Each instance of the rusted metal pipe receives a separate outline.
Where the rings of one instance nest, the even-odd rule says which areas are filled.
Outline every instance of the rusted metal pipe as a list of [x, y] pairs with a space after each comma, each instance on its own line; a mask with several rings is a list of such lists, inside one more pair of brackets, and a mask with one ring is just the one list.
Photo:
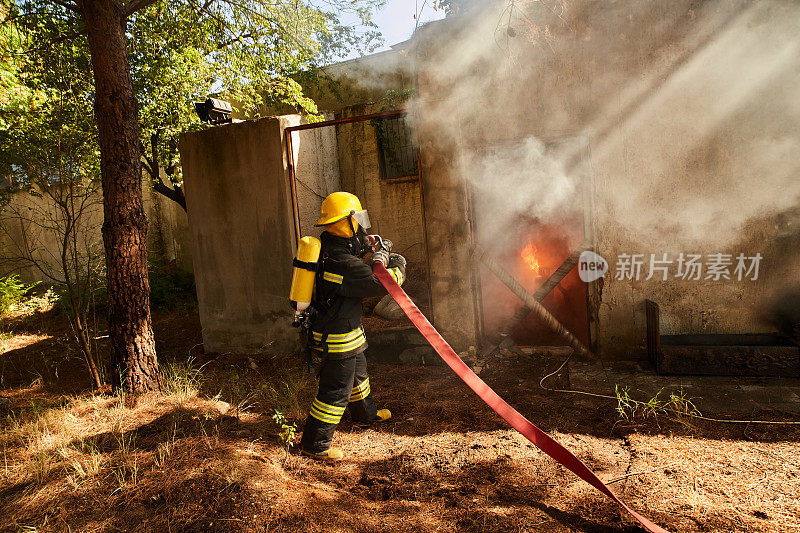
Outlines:
[[472, 251], [473, 258], [481, 262], [528, 307], [549, 327], [566, 341], [575, 351], [588, 356], [593, 354], [568, 330], [531, 294], [512, 276], [507, 272], [477, 244]]
[[295, 236], [295, 243], [299, 244], [301, 228], [300, 227], [299, 206], [295, 184], [296, 178], [296, 173], [293, 149], [293, 143], [292, 136], [293, 132], [330, 126], [334, 126], [366, 121], [383, 118], [399, 118], [407, 115], [407, 111], [403, 110], [395, 110], [390, 111], [324, 121], [297, 125], [284, 128], [285, 141], [290, 192], [294, 222]]
[[384, 118], [398, 118], [406, 115], [408, 111], [402, 110], [392, 110], [394, 111], [389, 111], [336, 119], [292, 126], [286, 128], [287, 131], [299, 131], [318, 128], [322, 127], [339, 125]]

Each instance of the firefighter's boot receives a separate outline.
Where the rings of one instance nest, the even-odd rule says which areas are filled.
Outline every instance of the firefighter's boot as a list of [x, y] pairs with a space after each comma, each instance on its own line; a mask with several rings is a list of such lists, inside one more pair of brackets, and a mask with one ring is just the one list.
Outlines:
[[331, 462], [337, 462], [342, 460], [344, 455], [341, 449], [334, 447], [329, 448], [329, 449], [319, 453], [313, 453], [305, 450], [301, 450], [301, 454], [305, 455], [314, 459], [319, 460]]

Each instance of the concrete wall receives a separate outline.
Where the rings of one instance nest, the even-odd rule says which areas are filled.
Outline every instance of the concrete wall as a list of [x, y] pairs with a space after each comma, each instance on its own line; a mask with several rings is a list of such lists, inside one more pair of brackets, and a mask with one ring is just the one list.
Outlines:
[[[370, 231], [392, 240], [396, 250], [410, 261], [425, 261], [423, 218], [419, 182], [414, 180], [383, 181], [380, 176], [380, 166], [377, 137], [374, 126], [367, 121], [336, 125], [336, 132], [342, 188], [355, 194], [360, 198], [364, 207], [369, 211], [372, 227]], [[381, 111], [378, 105], [363, 105], [342, 109], [341, 118], [364, 115]]]
[[[459, 182], [449, 171], [477, 149], [513, 139], [587, 138], [590, 154], [591, 208], [595, 249], [614, 266], [619, 253], [668, 254], [674, 260], [679, 253], [764, 255], [759, 280], [643, 280], [615, 280], [613, 271], [592, 287], [596, 297], [596, 338], [600, 352], [621, 358], [641, 355], [645, 341], [644, 299], [660, 303], [665, 333], [750, 333], [776, 331], [765, 310], [773, 296], [800, 286], [800, 162], [789, 154], [800, 146], [800, 112], [795, 95], [800, 94], [800, 14], [796, 3], [777, 1], [749, 2], [610, 2], [586, 0], [570, 4], [557, 16], [542, 3], [530, 3], [522, 14], [498, 29], [496, 13], [483, 13], [477, 20], [451, 19], [424, 27], [416, 42], [420, 127], [427, 140], [422, 143], [424, 175], [426, 201], [444, 195], [426, 210], [430, 239], [453, 232], [446, 243], [431, 246], [432, 266], [450, 255], [445, 272], [433, 276], [434, 298], [468, 285], [468, 275], [456, 276], [466, 237], [457, 233], [466, 222]], [[575, 168], [575, 153], [563, 153], [556, 162], [568, 179]], [[558, 187], [546, 185], [531, 210], [555, 198]], [[528, 185], [506, 191], [509, 211]], [[531, 169], [529, 184], [545, 183], [548, 178]], [[540, 212], [557, 218], [557, 207]], [[449, 296], [467, 305], [467, 295]], [[527, 160], [508, 162], [519, 167]]]
[[[56, 207], [55, 201], [65, 201], [69, 194], [67, 188], [54, 185], [51, 191], [52, 196], [37, 189], [34, 195], [24, 192], [16, 192], [11, 195], [9, 204], [0, 210], [0, 276], [17, 273], [23, 281], [30, 283], [37, 281], [53, 283], [54, 279], [63, 281], [61, 257], [63, 237], [61, 233], [66, 225], [60, 209]], [[81, 216], [75, 235], [80, 243], [77, 248], [80, 255], [103, 254], [101, 230], [103, 218], [101, 193], [83, 192], [79, 190], [75, 204], [76, 210], [83, 203], [85, 215]], [[25, 258], [33, 258], [35, 265]]]
[[420, 172], [422, 185], [424, 189], [425, 235], [427, 243], [429, 278], [432, 306], [432, 323], [457, 352], [478, 344], [478, 327], [479, 311], [476, 298], [478, 289], [476, 278], [477, 274], [470, 259], [470, 248], [473, 242], [468, 196], [463, 176], [458, 173], [453, 163], [454, 139], [441, 137], [433, 122], [417, 120], [417, 129], [420, 145]]
[[[294, 154], [297, 206], [300, 220], [300, 235], [318, 237], [323, 229], [314, 227], [319, 217], [322, 202], [327, 195], [341, 189], [338, 150], [335, 127], [329, 126], [292, 132], [292, 146]], [[303, 122], [298, 114], [284, 117], [288, 124], [297, 125]], [[325, 120], [333, 119], [333, 114], [325, 115]]]
[[221, 126], [182, 135], [180, 144], [200, 314], [205, 350], [210, 351], [284, 351], [294, 349], [298, 341], [296, 330], [291, 327], [292, 310], [288, 298], [295, 244], [294, 227], [282, 129], [290, 124], [287, 119], [266, 118], [259, 120]]
[[[47, 194], [31, 195], [25, 192], [12, 193], [10, 204], [1, 211], [0, 219], [0, 277], [17, 272], [25, 282], [41, 281], [47, 283], [54, 281], [29, 262], [14, 260], [22, 255], [25, 248], [36, 251], [33, 255], [48, 274], [60, 280], [62, 276], [57, 275], [61, 244], [57, 229], [64, 224], [56, 222], [58, 214], [51, 199]], [[188, 238], [188, 220], [186, 214], [178, 204], [153, 191], [149, 179], [145, 177], [143, 181], [143, 199], [148, 222], [148, 249], [152, 260], [174, 261], [185, 270], [192, 272], [192, 261]], [[84, 250], [90, 250], [95, 254], [103, 254], [103, 245], [101, 231], [103, 216], [102, 195], [99, 186], [87, 199], [82, 224], [78, 231], [81, 239], [88, 244], [79, 246]]]

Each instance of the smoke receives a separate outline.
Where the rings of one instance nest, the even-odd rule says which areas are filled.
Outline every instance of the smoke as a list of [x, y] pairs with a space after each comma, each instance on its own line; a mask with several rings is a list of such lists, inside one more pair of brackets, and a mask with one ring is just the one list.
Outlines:
[[[476, 15], [426, 25], [415, 36], [419, 91], [415, 114], [418, 129], [452, 143], [452, 167], [472, 186], [477, 217], [486, 221], [479, 237], [489, 244], [519, 217], [559, 220], [580, 209], [593, 208], [596, 219], [614, 225], [625, 237], [625, 246], [671, 251], [682, 247], [721, 250], [740, 242], [749, 224], [796, 206], [800, 200], [800, 158], [796, 158], [800, 142], [800, 5], [776, 1], [748, 2], [650, 2], [552, 1], [532, 2], [491, 2]], [[593, 206], [582, 205], [582, 192], [587, 185], [593, 193]]]
[[800, 286], [795, 286], [771, 297], [768, 301], [764, 311], [765, 317], [782, 333], [786, 336], [795, 339], [796, 342], [800, 342]]
[[[467, 183], [476, 241], [508, 266], [527, 243], [558, 248], [554, 265], [587, 237], [611, 263], [621, 253], [763, 254], [764, 261], [758, 282], [615, 282], [610, 275], [602, 294], [601, 321], [612, 324], [614, 343], [632, 345], [644, 337], [633, 315], [644, 297], [659, 302], [665, 327], [676, 332], [732, 333], [774, 329], [775, 321], [757, 309], [767, 294], [780, 294], [797, 282], [800, 271], [800, 81], [800, 3], [785, 0], [645, 0], [630, 2], [595, 0], [497, 0], [470, 14], [424, 25], [415, 35], [409, 50], [418, 86], [412, 108], [424, 166], [437, 187]], [[502, 300], [503, 290], [485, 282], [482, 286], [487, 321], [514, 307]]]
[[479, 220], [477, 227], [482, 243], [501, 243], [517, 216], [527, 220], [535, 219], [546, 220], [551, 223], [560, 223], [573, 209], [569, 208], [570, 202], [576, 195], [578, 187], [576, 181], [568, 176], [560, 160], [548, 154], [545, 144], [531, 135], [509, 145], [492, 147], [485, 150], [465, 151], [459, 154], [456, 172], [460, 175], [469, 176], [474, 197], [480, 199], [477, 209]]

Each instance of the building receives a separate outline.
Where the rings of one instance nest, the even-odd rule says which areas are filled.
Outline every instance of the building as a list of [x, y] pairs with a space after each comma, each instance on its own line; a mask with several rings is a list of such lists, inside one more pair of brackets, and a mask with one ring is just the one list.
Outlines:
[[[348, 89], [323, 106], [331, 120], [308, 126], [296, 115], [275, 116], [183, 135], [181, 146], [201, 317], [207, 351], [288, 350], [297, 344], [287, 294], [296, 239], [310, 233], [322, 197], [333, 190], [346, 189], [362, 197], [378, 232], [390, 238], [414, 262], [413, 296], [456, 350], [491, 344], [492, 334], [511, 319], [522, 303], [471, 257], [473, 246], [480, 245], [533, 293], [575, 250], [589, 249], [604, 258], [609, 270], [603, 277], [585, 284], [575, 268], [543, 302], [564, 325], [602, 357], [645, 358], [649, 335], [651, 357], [672, 353], [657, 340], [683, 345], [662, 366], [689, 364], [713, 347], [720, 366], [753, 363], [730, 358], [778, 358], [780, 363], [755, 373], [800, 373], [800, 359], [789, 339], [800, 320], [796, 295], [800, 281], [800, 163], [791, 155], [800, 145], [800, 108], [794, 95], [800, 90], [800, 12], [793, 2], [608, 2], [586, 0], [554, 9], [543, 1], [509, 10], [501, 3], [421, 27], [410, 41], [390, 52], [330, 67], [330, 77]], [[511, 334], [519, 344], [544, 345], [563, 343], [532, 315]], [[379, 97], [412, 88], [416, 95], [398, 109]], [[760, 349], [729, 348], [753, 343]]]

